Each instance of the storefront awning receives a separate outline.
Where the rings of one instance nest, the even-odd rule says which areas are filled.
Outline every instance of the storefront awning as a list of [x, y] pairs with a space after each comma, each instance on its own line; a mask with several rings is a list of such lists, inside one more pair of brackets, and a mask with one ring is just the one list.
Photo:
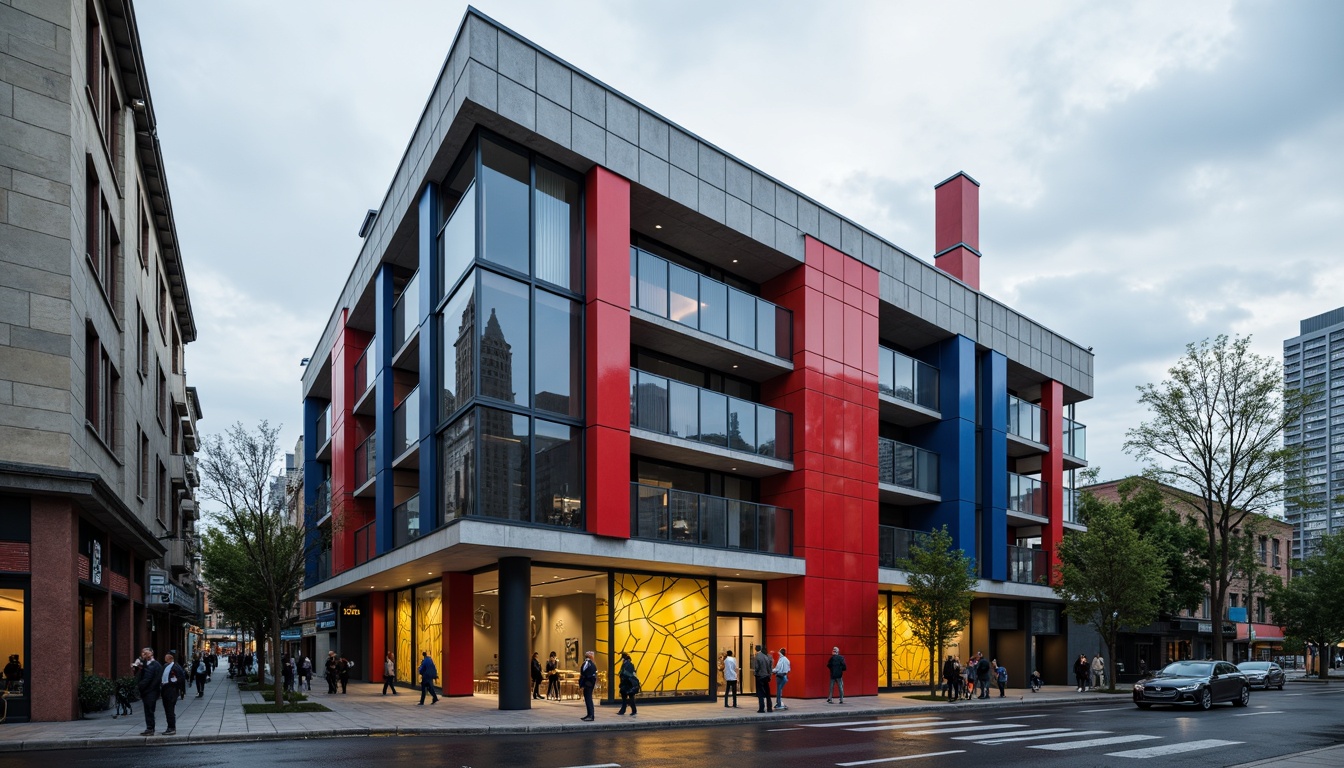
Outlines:
[[1243, 642], [1250, 641], [1250, 628], [1254, 627], [1254, 642], [1282, 642], [1285, 634], [1283, 628], [1270, 624], [1256, 623], [1252, 624], [1236, 623], [1237, 632], [1236, 640]]

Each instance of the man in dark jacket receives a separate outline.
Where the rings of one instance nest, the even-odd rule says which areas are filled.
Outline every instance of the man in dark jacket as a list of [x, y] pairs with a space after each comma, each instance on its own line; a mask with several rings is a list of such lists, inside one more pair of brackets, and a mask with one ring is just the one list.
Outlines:
[[176, 653], [171, 651], [165, 655], [160, 685], [160, 696], [163, 704], [167, 728], [162, 734], [166, 736], [175, 735], [175, 708], [178, 701], [185, 696], [186, 674], [182, 666], [176, 663]]
[[845, 660], [838, 647], [833, 647], [832, 655], [827, 662], [830, 678], [827, 703], [832, 703], [832, 699], [837, 688], [839, 695], [839, 704], [844, 704], [844, 695], [843, 674], [847, 668]]
[[976, 668], [977, 684], [980, 692], [977, 698], [981, 699], [985, 699], [989, 698], [989, 689], [991, 666], [989, 659], [980, 651]]
[[953, 678], [957, 675], [956, 668], [952, 655], [948, 654], [942, 666], [941, 675], [946, 696], [947, 701], [953, 701], [956, 694], [956, 688]]
[[144, 712], [146, 728], [140, 735], [145, 736], [153, 735], [155, 731], [155, 708], [160, 695], [161, 680], [163, 669], [162, 665], [154, 659], [153, 649], [147, 647], [142, 649], [140, 658], [135, 664], [138, 675], [137, 683]]
[[419, 705], [423, 705], [427, 691], [432, 697], [432, 704], [436, 704], [438, 699], [434, 684], [438, 676], [436, 666], [428, 652], [422, 651], [422, 660], [418, 668], [418, 672], [421, 682], [421, 697]]
[[752, 672], [755, 679], [758, 699], [758, 713], [764, 713], [773, 712], [773, 701], [770, 689], [770, 680], [773, 667], [773, 663], [769, 655], [764, 652], [761, 645], [755, 645], [756, 653], [752, 660]]
[[595, 664], [595, 653], [588, 650], [585, 654], [585, 660], [580, 670], [579, 679], [579, 686], [582, 691], [587, 714], [580, 719], [589, 722], [595, 720], [593, 698], [593, 693], [597, 680], [597, 668]]

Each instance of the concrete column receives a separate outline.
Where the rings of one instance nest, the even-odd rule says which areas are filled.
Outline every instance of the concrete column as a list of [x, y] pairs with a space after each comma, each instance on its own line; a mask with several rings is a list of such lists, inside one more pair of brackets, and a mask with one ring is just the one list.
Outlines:
[[504, 710], [526, 710], [531, 708], [530, 687], [530, 557], [506, 557], [499, 560], [499, 709]]
[[79, 676], [79, 605], [77, 562], [78, 519], [72, 504], [68, 499], [36, 497], [32, 500], [31, 553], [32, 558], [30, 639], [31, 717], [33, 721], [66, 721], [79, 718], [76, 690]]

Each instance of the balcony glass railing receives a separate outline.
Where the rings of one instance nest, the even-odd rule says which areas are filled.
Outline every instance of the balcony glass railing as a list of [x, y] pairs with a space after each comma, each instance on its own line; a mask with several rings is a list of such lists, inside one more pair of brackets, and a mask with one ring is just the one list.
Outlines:
[[419, 396], [418, 387], [411, 391], [403, 401], [393, 410], [393, 447], [392, 454], [393, 458], [400, 456], [418, 442], [419, 426]]
[[355, 455], [355, 487], [359, 488], [376, 475], [376, 434], [370, 434], [367, 439], [356, 448]]
[[317, 560], [317, 574], [316, 578], [317, 582], [325, 581], [330, 578], [331, 574], [332, 551], [329, 549], [320, 550]]
[[1009, 472], [1008, 477], [1008, 494], [1007, 509], [1012, 512], [1037, 516], [1046, 516], [1046, 504], [1041, 481], [1036, 478]]
[[1086, 459], [1086, 426], [1069, 418], [1063, 418], [1063, 454], [1080, 459]]
[[375, 527], [376, 521], [373, 521], [356, 530], [354, 536], [354, 565], [359, 565], [364, 563], [376, 556], [376, 534]]
[[633, 246], [631, 250], [631, 306], [677, 323], [787, 361], [791, 355], [791, 311]]
[[893, 440], [885, 438], [878, 438], [879, 481], [882, 482], [931, 494], [938, 494], [939, 474], [938, 454]]
[[402, 293], [394, 303], [393, 312], [393, 330], [394, 350], [400, 349], [405, 343], [417, 326], [419, 318], [419, 273], [417, 272], [404, 287]]
[[631, 369], [631, 427], [767, 457], [791, 460], [792, 417], [789, 413], [636, 369]]
[[421, 536], [420, 524], [419, 497], [415, 495], [393, 509], [394, 538], [393, 547], [399, 547]]
[[711, 547], [786, 555], [792, 555], [792, 510], [755, 503], [631, 482], [632, 532], [634, 537]]
[[938, 369], [921, 361], [916, 360], [892, 349], [879, 346], [879, 392], [886, 395], [936, 411], [938, 410], [938, 397], [939, 375]]
[[331, 440], [331, 405], [329, 404], [318, 417], [315, 427], [315, 441], [319, 449]]
[[331, 513], [330, 496], [330, 480], [328, 479], [318, 485], [317, 494], [315, 501], [315, 507], [313, 519], [318, 522]]
[[1043, 409], [1039, 406], [1010, 395], [1008, 399], [1008, 432], [1012, 434], [1037, 443], [1043, 442]]
[[879, 525], [879, 567], [898, 568], [900, 561], [909, 558], [911, 546], [915, 543], [917, 537], [922, 532], [914, 530], [883, 525]]
[[1008, 580], [1016, 583], [1035, 584], [1045, 584], [1047, 580], [1048, 568], [1045, 550], [1008, 545]]
[[376, 366], [374, 362], [376, 358], [376, 348], [377, 340], [375, 335], [370, 341], [364, 352], [356, 362], [354, 370], [354, 381], [355, 393], [357, 398], [373, 386], [376, 375]]
[[1079, 516], [1079, 510], [1081, 502], [1081, 491], [1075, 489], [1063, 488], [1064, 521], [1077, 524], [1081, 522]]

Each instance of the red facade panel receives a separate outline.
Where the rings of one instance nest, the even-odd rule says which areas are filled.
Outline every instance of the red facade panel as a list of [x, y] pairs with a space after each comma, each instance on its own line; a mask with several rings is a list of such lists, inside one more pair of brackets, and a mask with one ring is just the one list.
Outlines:
[[354, 367], [374, 334], [347, 326], [348, 310], [342, 310], [331, 357], [332, 400], [331, 405], [331, 496], [333, 525], [332, 574], [343, 572], [354, 566], [354, 532], [373, 519], [374, 509], [372, 502], [355, 497], [355, 451], [366, 435], [352, 410], [359, 395], [354, 382]]
[[1046, 442], [1049, 446], [1049, 452], [1043, 457], [1041, 477], [1044, 492], [1046, 496], [1049, 524], [1042, 527], [1042, 546], [1048, 553], [1051, 586], [1057, 582], [1056, 567], [1059, 563], [1058, 546], [1063, 537], [1063, 412], [1065, 407], [1063, 399], [1063, 384], [1052, 380], [1042, 386], [1042, 407], [1045, 411], [1045, 422]]
[[472, 619], [473, 609], [473, 575], [455, 572], [442, 574], [442, 601], [444, 640], [442, 647], [443, 658], [438, 660], [438, 666], [442, 673], [442, 691], [445, 696], [470, 696], [474, 693], [473, 652], [475, 626]]

